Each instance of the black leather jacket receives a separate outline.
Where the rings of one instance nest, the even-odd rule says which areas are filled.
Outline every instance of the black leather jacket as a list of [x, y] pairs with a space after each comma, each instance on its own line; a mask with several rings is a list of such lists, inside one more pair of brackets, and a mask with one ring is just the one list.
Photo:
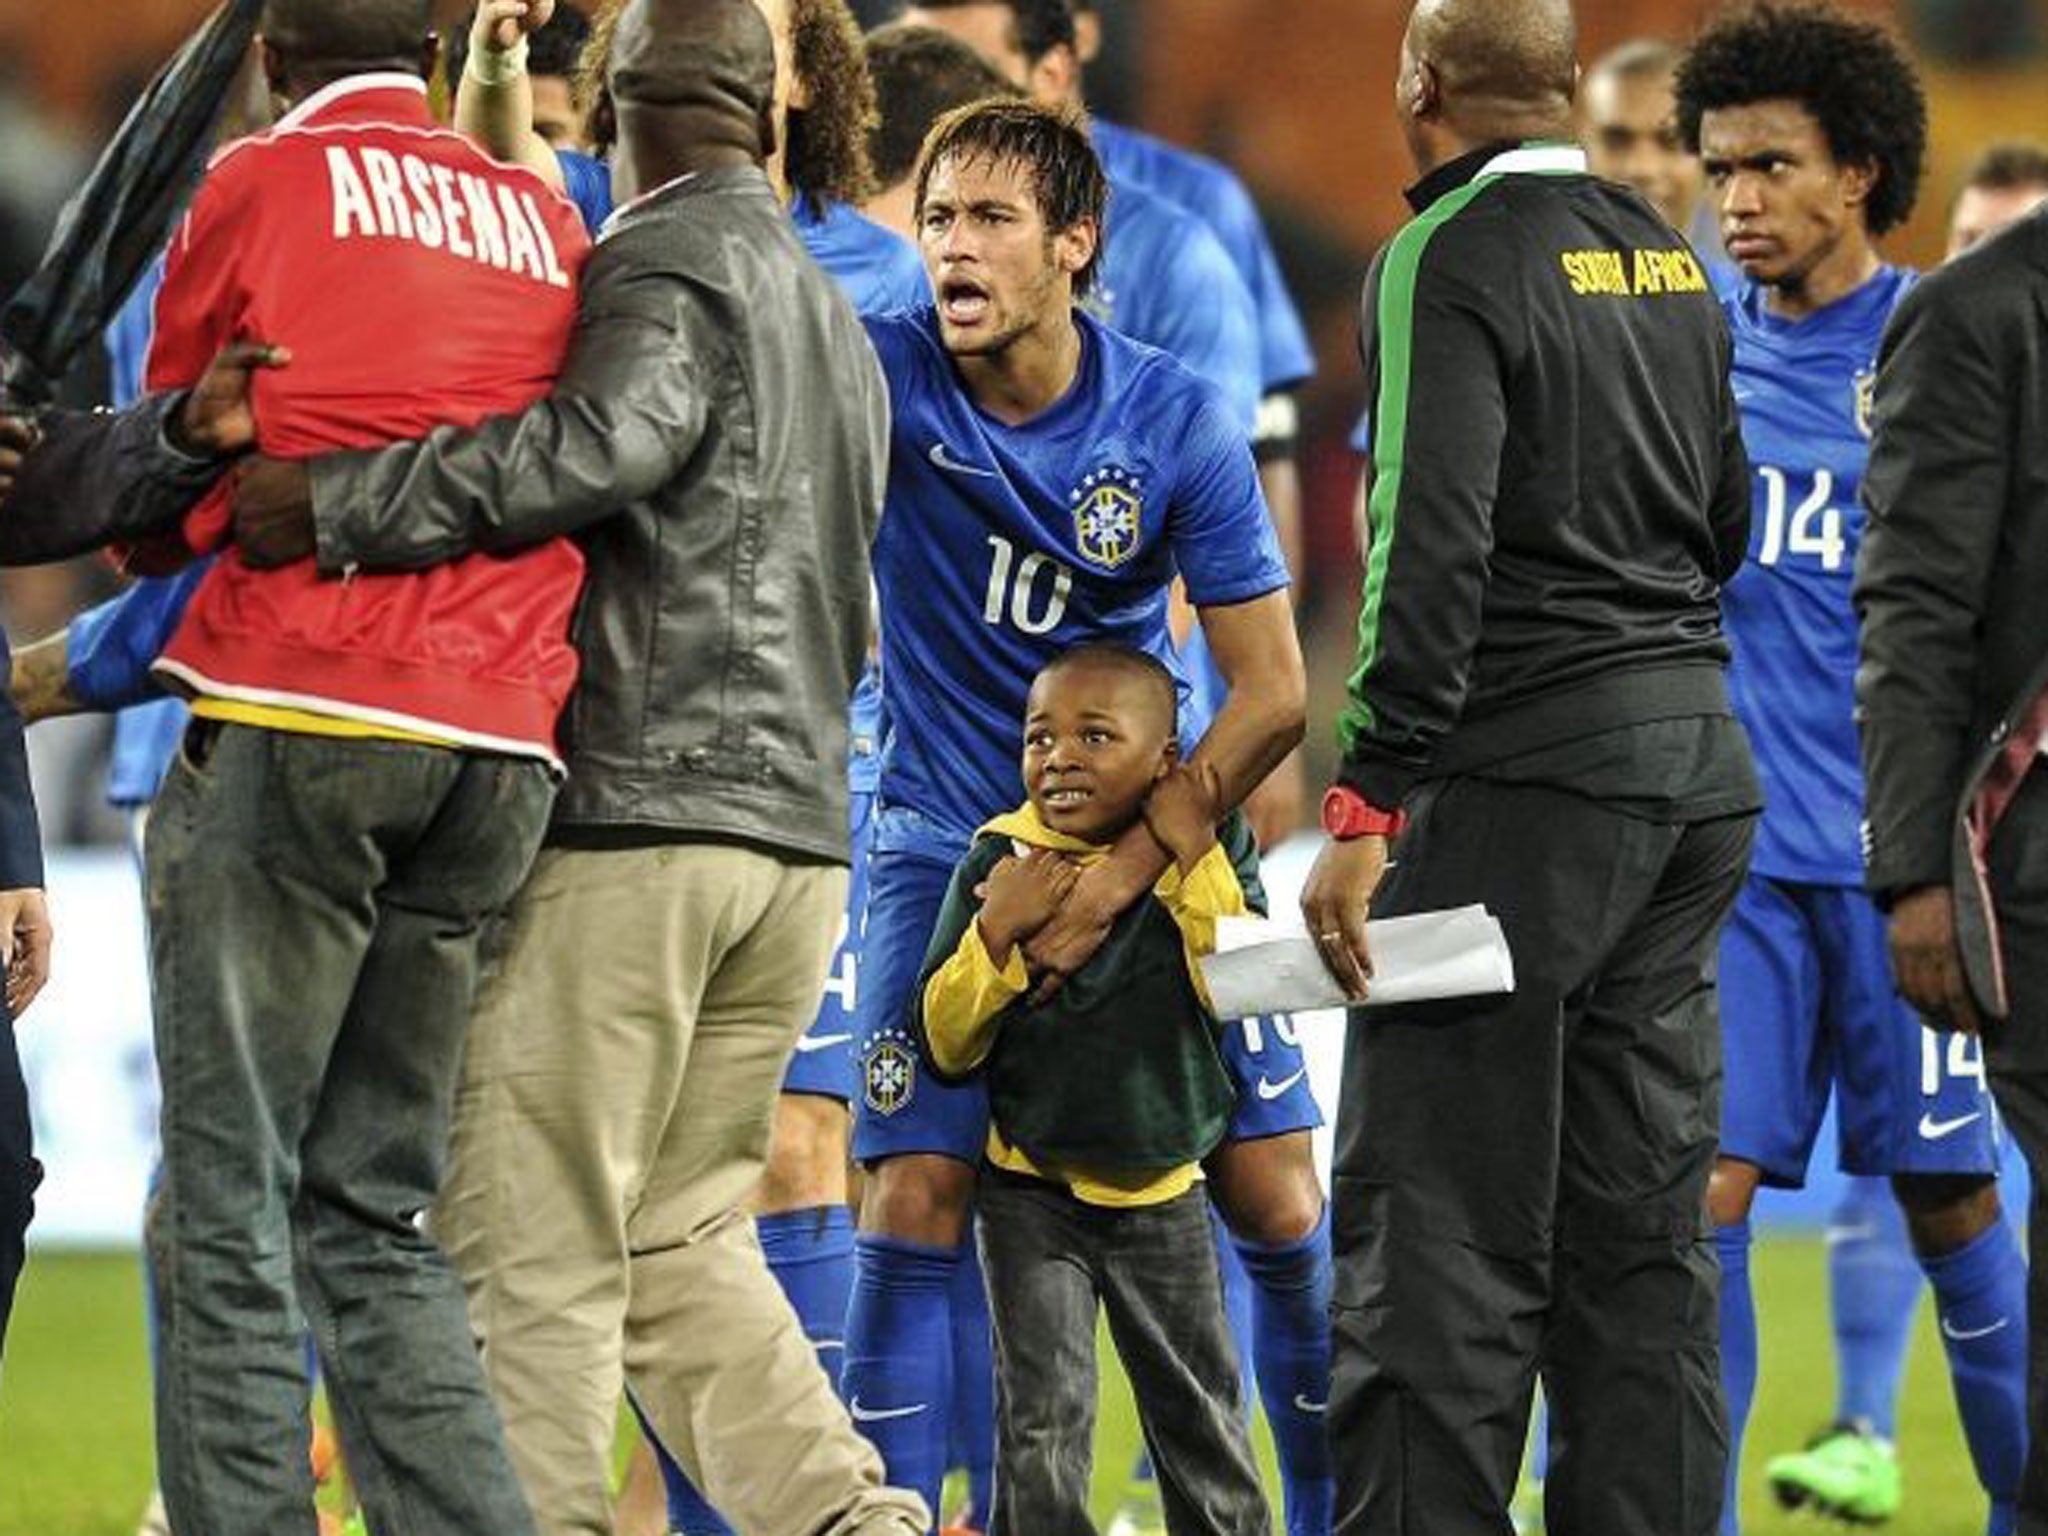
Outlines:
[[846, 712], [866, 651], [870, 606], [869, 547], [879, 516], [886, 470], [888, 405], [878, 365], [854, 310], [808, 256], [763, 173], [744, 167], [683, 178], [623, 208], [584, 269], [577, 327], [555, 392], [522, 413], [382, 449], [326, 456], [312, 463], [319, 564], [324, 573], [429, 566], [472, 551], [508, 550], [577, 530], [591, 567], [575, 633], [583, 667], [563, 731], [570, 777], [554, 811], [557, 834], [734, 839], [797, 857], [846, 860]]

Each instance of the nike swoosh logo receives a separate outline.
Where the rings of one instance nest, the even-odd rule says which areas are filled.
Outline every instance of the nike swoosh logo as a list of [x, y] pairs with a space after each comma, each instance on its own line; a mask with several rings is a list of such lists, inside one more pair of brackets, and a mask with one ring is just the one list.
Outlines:
[[1921, 1137], [1930, 1141], [1942, 1139], [1981, 1118], [1983, 1113], [1979, 1111], [1947, 1121], [1937, 1121], [1929, 1114], [1923, 1114], [1919, 1122], [1918, 1130]]
[[869, 1423], [903, 1418], [927, 1411], [928, 1405], [921, 1403], [899, 1408], [875, 1410], [863, 1407], [856, 1396], [849, 1404], [850, 1415], [856, 1422]]
[[1949, 1339], [1960, 1342], [1982, 1338], [2000, 1331], [2008, 1326], [2010, 1319], [2002, 1316], [1996, 1322], [1981, 1328], [1964, 1330], [1955, 1328], [1944, 1318], [1941, 1323], [1942, 1331]]
[[829, 1339], [817, 1339], [812, 1341], [814, 1350], [820, 1352], [831, 1350], [844, 1351], [845, 1345], [843, 1340]]
[[943, 442], [934, 442], [929, 449], [929, 460], [941, 470], [963, 475], [992, 478], [998, 477], [995, 470], [965, 463], [953, 458]]
[[1263, 1100], [1269, 1101], [1278, 1099], [1306, 1075], [1306, 1068], [1296, 1071], [1277, 1083], [1272, 1082], [1262, 1074], [1256, 1085], [1257, 1095]]
[[1293, 1406], [1299, 1411], [1310, 1414], [1322, 1414], [1326, 1412], [1328, 1406], [1327, 1401], [1317, 1402], [1310, 1399], [1304, 1394], [1297, 1394], [1293, 1400]]
[[1859, 1225], [1830, 1225], [1824, 1229], [1824, 1241], [1827, 1246], [1835, 1246], [1845, 1243], [1864, 1240], [1875, 1236], [1877, 1229], [1873, 1222]]
[[852, 1037], [850, 1032], [819, 1036], [800, 1036], [795, 1046], [799, 1053], [810, 1053], [848, 1042]]

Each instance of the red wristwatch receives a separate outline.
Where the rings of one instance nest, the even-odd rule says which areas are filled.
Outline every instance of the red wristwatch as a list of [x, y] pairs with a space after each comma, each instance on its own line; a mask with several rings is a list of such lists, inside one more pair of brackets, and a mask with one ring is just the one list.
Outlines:
[[1346, 841], [1365, 836], [1397, 837], [1405, 824], [1405, 811], [1386, 810], [1373, 805], [1351, 787], [1340, 784], [1328, 788], [1321, 803], [1321, 823], [1324, 830], [1333, 840]]

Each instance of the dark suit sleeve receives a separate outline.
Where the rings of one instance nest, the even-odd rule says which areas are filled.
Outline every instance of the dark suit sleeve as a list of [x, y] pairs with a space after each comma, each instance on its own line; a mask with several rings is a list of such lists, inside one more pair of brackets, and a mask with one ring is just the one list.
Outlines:
[[1993, 308], [1975, 303], [1952, 271], [1931, 277], [1903, 302], [1885, 336], [1876, 385], [1873, 443], [1862, 492], [1869, 514], [1858, 560], [1853, 598], [1862, 624], [1857, 697], [1867, 781], [1866, 846], [1869, 885], [1880, 897], [1950, 880], [1951, 824], [1967, 765], [1979, 626], [1993, 569], [2008, 490], [2008, 456], [2019, 439], [2001, 379], [2007, 357]]
[[678, 322], [677, 281], [652, 274], [637, 282], [587, 288], [566, 362], [552, 394], [517, 414], [493, 417], [471, 430], [440, 428], [421, 441], [320, 457], [310, 462], [319, 569], [330, 574], [358, 566], [373, 569], [419, 569], [476, 552], [505, 552], [574, 532], [657, 490], [676, 476], [694, 453], [706, 427], [707, 407], [692, 325]]
[[[23, 722], [11, 698], [0, 689], [0, 890], [43, 887], [44, 875], [39, 826], [28, 767]], [[4, 634], [0, 632], [0, 676], [5, 676], [12, 662]]]
[[38, 418], [43, 441], [26, 456], [9, 495], [0, 504], [0, 565], [27, 565], [67, 559], [113, 543], [139, 541], [175, 528], [186, 512], [210, 490], [230, 461], [191, 457], [170, 446], [165, 434], [166, 419], [183, 404], [183, 393], [159, 393], [122, 412], [51, 411]]

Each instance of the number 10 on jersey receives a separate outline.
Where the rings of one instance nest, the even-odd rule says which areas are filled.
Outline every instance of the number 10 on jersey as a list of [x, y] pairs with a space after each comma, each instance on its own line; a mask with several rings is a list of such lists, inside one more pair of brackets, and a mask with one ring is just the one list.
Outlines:
[[[993, 553], [984, 604], [984, 620], [991, 625], [1001, 625], [1006, 620], [1025, 635], [1039, 636], [1056, 629], [1064, 618], [1074, 577], [1071, 568], [1038, 551], [1028, 552], [1020, 561], [1011, 540], [992, 534], [986, 539]], [[1041, 591], [1041, 575], [1052, 572], [1048, 591]]]

